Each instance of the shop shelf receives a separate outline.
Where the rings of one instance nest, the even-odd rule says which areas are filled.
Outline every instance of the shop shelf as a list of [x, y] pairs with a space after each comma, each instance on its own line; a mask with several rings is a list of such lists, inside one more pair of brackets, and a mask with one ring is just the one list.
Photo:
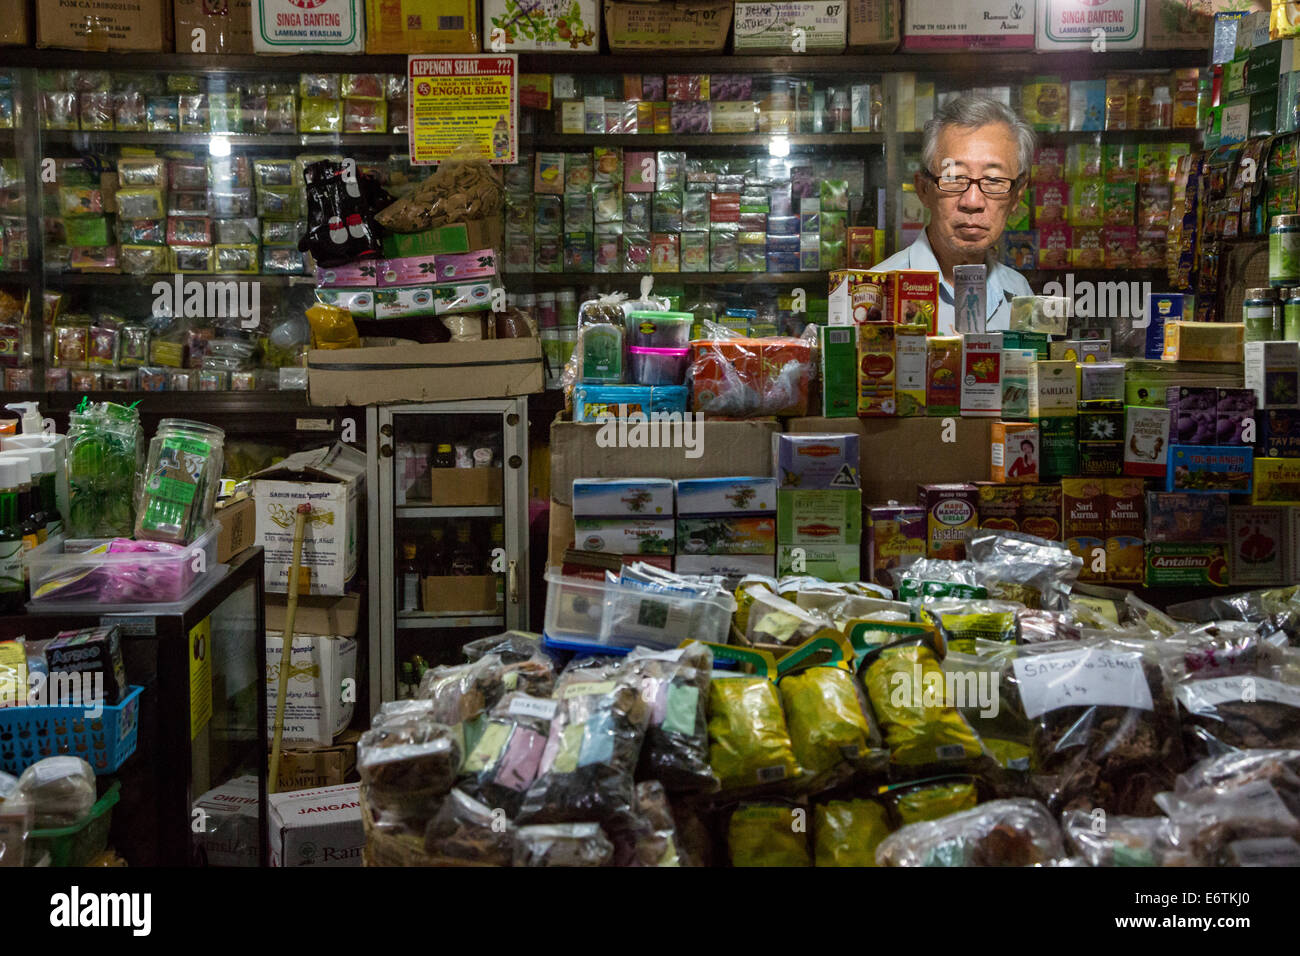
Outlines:
[[400, 629], [436, 629], [459, 628], [504, 627], [504, 619], [501, 615], [492, 613], [476, 614], [460, 614], [413, 612], [398, 612], [395, 625]]
[[86, 704], [67, 706], [0, 706], [0, 769], [16, 776], [33, 763], [48, 756], [71, 755], [80, 757], [88, 762], [97, 775], [115, 773], [137, 748], [141, 687], [133, 687], [119, 705], [104, 705], [99, 716], [87, 716]]
[[505, 273], [500, 277], [506, 286], [528, 285], [540, 288], [565, 287], [575, 285], [613, 284], [639, 286], [644, 277], [652, 277], [657, 285], [687, 285], [708, 286], [731, 285], [793, 285], [811, 284], [817, 287], [824, 287], [827, 280], [826, 272], [770, 273], [726, 272], [721, 273]]
[[[136, 286], [147, 287], [158, 281], [173, 282], [175, 273], [159, 273], [137, 274], [86, 272], [46, 272], [43, 279], [47, 286]], [[240, 273], [224, 274], [217, 273], [207, 274], [185, 274], [186, 281], [214, 282], [241, 281], [256, 281], [262, 285], [281, 287], [296, 285], [316, 286], [314, 276], [299, 276]]]
[[116, 780], [106, 793], [98, 799], [85, 819], [74, 825], [60, 828], [34, 830], [29, 833], [27, 851], [28, 858], [38, 863], [45, 853], [49, 853], [49, 865], [55, 867], [84, 867], [107, 848], [113, 807], [119, 802], [121, 783]]
[[768, 133], [724, 134], [636, 134], [631, 133], [589, 134], [539, 133], [519, 135], [520, 149], [550, 147], [572, 149], [582, 149], [600, 146], [621, 146], [627, 148], [661, 149], [666, 148], [692, 150], [711, 147], [768, 147], [774, 139], [781, 139], [791, 146], [856, 147], [885, 144], [886, 134], [877, 132], [814, 134], [772, 132]]
[[41, 130], [40, 135], [44, 144], [65, 145], [79, 148], [92, 144], [96, 145], [107, 144], [165, 146], [207, 146], [216, 138], [227, 140], [232, 148], [253, 148], [333, 146], [394, 148], [408, 146], [408, 134], [350, 133], [299, 133], [265, 134], [205, 132], [194, 133], [98, 130], [77, 131], [59, 130]]
[[503, 506], [442, 506], [424, 505], [416, 503], [394, 506], [397, 516], [409, 518], [453, 518], [502, 516], [504, 512]]

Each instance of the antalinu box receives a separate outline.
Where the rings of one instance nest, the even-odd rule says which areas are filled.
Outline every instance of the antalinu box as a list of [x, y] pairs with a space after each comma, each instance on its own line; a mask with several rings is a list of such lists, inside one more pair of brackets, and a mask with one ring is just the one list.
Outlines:
[[918, 486], [918, 505], [924, 508], [927, 514], [927, 557], [954, 560], [965, 559], [966, 540], [970, 533], [978, 528], [978, 489], [974, 484], [962, 483], [924, 484]]
[[1037, 482], [1039, 471], [1039, 436], [1037, 426], [1030, 423], [1020, 423], [999, 421], [993, 423], [991, 429], [991, 480], [995, 482]]
[[648, 517], [671, 516], [674, 512], [674, 482], [669, 478], [579, 478], [573, 480], [573, 513], [575, 517], [600, 517], [627, 516]]
[[1145, 550], [1147, 587], [1185, 587], [1226, 586], [1228, 582], [1228, 564], [1224, 545], [1215, 543], [1191, 543], [1187, 544], [1147, 543]]
[[857, 545], [861, 542], [862, 520], [862, 495], [860, 490], [782, 490], [777, 493], [777, 536], [781, 544], [836, 545]]

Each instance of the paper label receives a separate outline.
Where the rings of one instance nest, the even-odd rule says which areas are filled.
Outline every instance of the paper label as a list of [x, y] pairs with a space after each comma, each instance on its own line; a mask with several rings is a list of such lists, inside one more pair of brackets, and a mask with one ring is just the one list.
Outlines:
[[504, 746], [510, 733], [510, 725], [494, 721], [488, 723], [474, 748], [466, 758], [462, 768], [463, 773], [481, 773], [493, 765]]
[[692, 685], [671, 685], [668, 690], [666, 707], [662, 720], [662, 727], [666, 732], [690, 735], [695, 732], [699, 694], [698, 688]]
[[499, 762], [495, 777], [496, 783], [519, 792], [526, 790], [536, 777], [545, 745], [545, 737], [525, 727], [516, 727]]
[[554, 718], [559, 702], [553, 699], [522, 697], [513, 698], [507, 709], [507, 715], [518, 717], [531, 717], [549, 721]]
[[574, 683], [565, 687], [562, 694], [562, 699], [567, 700], [581, 696], [600, 696], [612, 693], [616, 686], [614, 681], [591, 682], [591, 681]]
[[582, 747], [584, 735], [584, 724], [572, 724], [564, 728], [560, 739], [557, 753], [551, 765], [551, 770], [557, 773], [569, 773], [574, 771], [578, 765], [579, 754]]
[[1139, 654], [1088, 649], [1024, 657], [1014, 661], [1013, 665], [1026, 715], [1032, 719], [1058, 708], [1101, 705], [1153, 710], [1153, 703]]
[[1300, 709], [1300, 689], [1271, 679], [1249, 676], [1231, 676], [1196, 681], [1179, 685], [1175, 690], [1178, 700], [1191, 714], [1214, 715], [1219, 705], [1230, 703], [1242, 703], [1266, 701]]
[[582, 767], [607, 763], [613, 758], [614, 738], [613, 718], [609, 712], [602, 712], [592, 716], [585, 724], [577, 766]]

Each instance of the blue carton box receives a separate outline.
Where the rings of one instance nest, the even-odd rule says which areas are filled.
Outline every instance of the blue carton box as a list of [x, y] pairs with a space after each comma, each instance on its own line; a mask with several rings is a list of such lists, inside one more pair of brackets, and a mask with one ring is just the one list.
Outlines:
[[573, 421], [578, 422], [594, 421], [604, 417], [627, 418], [633, 415], [650, 415], [654, 413], [686, 413], [688, 390], [686, 386], [589, 385], [575, 385], [574, 390], [574, 402]]
[[1153, 293], [1147, 296], [1146, 309], [1147, 325], [1145, 343], [1145, 358], [1149, 360], [1161, 360], [1164, 352], [1164, 335], [1166, 323], [1170, 321], [1181, 321], [1184, 317], [1184, 296], [1178, 293]]
[[1252, 491], [1253, 469], [1253, 450], [1247, 447], [1220, 446], [1170, 445], [1168, 456], [1166, 491], [1203, 494], [1212, 493], [1248, 494]]

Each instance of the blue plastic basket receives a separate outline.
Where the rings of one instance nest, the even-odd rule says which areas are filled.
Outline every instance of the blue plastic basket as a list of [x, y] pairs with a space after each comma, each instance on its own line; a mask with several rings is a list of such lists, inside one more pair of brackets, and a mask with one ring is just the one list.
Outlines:
[[85, 717], [85, 709], [82, 705], [68, 706], [0, 707], [0, 769], [16, 776], [33, 763], [48, 756], [71, 755], [85, 759], [98, 775], [114, 773], [136, 749], [138, 735], [140, 687], [133, 687], [120, 705], [105, 705], [101, 714], [93, 718]]

